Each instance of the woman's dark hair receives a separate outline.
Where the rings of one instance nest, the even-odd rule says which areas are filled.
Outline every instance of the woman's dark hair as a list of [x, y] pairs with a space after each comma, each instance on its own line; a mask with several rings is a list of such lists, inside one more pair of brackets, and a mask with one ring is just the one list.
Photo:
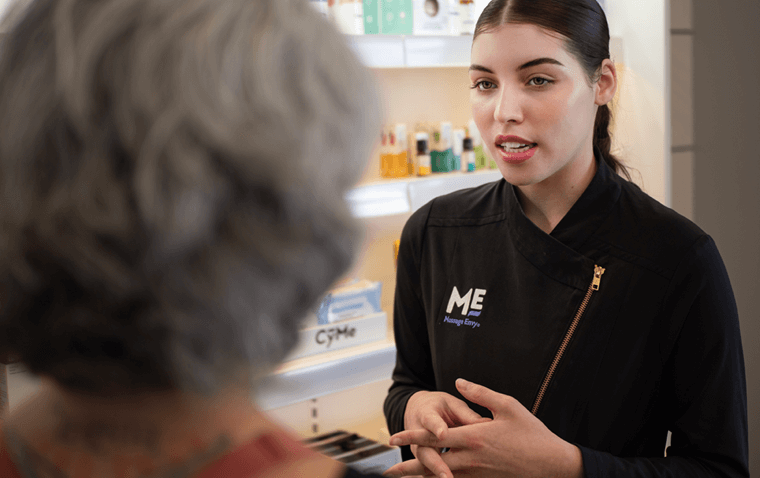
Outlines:
[[360, 231], [346, 204], [345, 194], [361, 176], [381, 120], [376, 84], [340, 34], [304, 0], [34, 0], [15, 18], [0, 46], [0, 355], [13, 354], [37, 374], [50, 378], [69, 390], [98, 396], [159, 389], [211, 393], [244, 377], [252, 381], [283, 360], [296, 343], [302, 319], [352, 262]]
[[[610, 38], [607, 20], [604, 12], [596, 0], [492, 0], [483, 11], [476, 25], [473, 40], [480, 34], [487, 32], [507, 23], [520, 24], [531, 24], [559, 34], [564, 38], [567, 50], [579, 61], [592, 83], [598, 80], [602, 60], [610, 58], [609, 49]], [[604, 160], [614, 171], [630, 180], [630, 173], [624, 164], [611, 153], [611, 144], [610, 123], [612, 119], [612, 113], [608, 105], [603, 105], [598, 108], [594, 128], [593, 145], [601, 151]]]

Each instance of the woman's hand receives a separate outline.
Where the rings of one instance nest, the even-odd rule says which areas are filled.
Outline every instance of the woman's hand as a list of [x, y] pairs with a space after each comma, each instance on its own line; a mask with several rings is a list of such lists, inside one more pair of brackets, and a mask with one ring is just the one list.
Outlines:
[[418, 445], [420, 451], [446, 447], [452, 450], [442, 455], [436, 453], [437, 461], [418, 454], [417, 459], [398, 464], [386, 471], [386, 476], [408, 476], [413, 475], [442, 476], [439, 461], [444, 463], [447, 478], [451, 477], [451, 470], [457, 476], [500, 477], [556, 477], [579, 478], [583, 476], [582, 456], [579, 449], [554, 434], [513, 397], [497, 393], [485, 387], [459, 379], [456, 386], [464, 397], [491, 410], [494, 419], [450, 429], [439, 436], [426, 427], [410, 428], [391, 437], [391, 445]]
[[[423, 432], [441, 440], [446, 438], [450, 428], [490, 421], [490, 419], [482, 417], [471, 409], [465, 402], [447, 393], [439, 392], [420, 391], [413, 394], [407, 402], [404, 418], [405, 431]], [[453, 478], [452, 473], [442, 459], [439, 446], [420, 446], [420, 444], [410, 442], [405, 444], [411, 445], [411, 450], [418, 462], [441, 478]]]

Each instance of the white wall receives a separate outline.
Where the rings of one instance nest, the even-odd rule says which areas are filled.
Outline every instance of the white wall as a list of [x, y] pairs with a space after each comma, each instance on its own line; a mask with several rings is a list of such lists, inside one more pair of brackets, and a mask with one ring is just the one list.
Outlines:
[[611, 36], [622, 38], [622, 58], [612, 58], [617, 63], [623, 64], [620, 72], [621, 86], [618, 103], [615, 110], [616, 118], [614, 146], [623, 160], [641, 173], [641, 178], [633, 177], [646, 192], [666, 205], [671, 206], [670, 175], [670, 141], [668, 48], [666, 0], [606, 0], [606, 9]]

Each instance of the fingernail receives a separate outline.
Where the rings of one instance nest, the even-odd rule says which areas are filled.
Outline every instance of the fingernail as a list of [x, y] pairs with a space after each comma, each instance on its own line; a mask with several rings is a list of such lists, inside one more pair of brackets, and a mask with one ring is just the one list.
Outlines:
[[467, 387], [469, 384], [470, 383], [466, 380], [461, 378], [458, 378], [456, 382], [458, 386], [463, 387]]
[[389, 443], [392, 446], [397, 446], [400, 441], [398, 438], [390, 438]]
[[445, 473], [441, 473], [439, 476], [439, 478], [447, 478], [446, 474]]

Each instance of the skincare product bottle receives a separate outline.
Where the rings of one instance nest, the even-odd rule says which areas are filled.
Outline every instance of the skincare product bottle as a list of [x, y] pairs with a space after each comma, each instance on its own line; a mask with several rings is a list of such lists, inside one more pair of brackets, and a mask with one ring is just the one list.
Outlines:
[[473, 144], [473, 149], [475, 153], [476, 159], [476, 169], [481, 169], [485, 168], [487, 163], [487, 159], [484, 148], [482, 143], [482, 139], [479, 131], [474, 121], [475, 120], [470, 120], [468, 126], [468, 136], [472, 138]]
[[390, 140], [391, 132], [389, 127], [385, 126], [384, 125], [381, 136], [380, 157], [381, 173], [381, 177], [385, 178], [389, 178], [393, 177], [393, 151], [390, 145]]
[[439, 131], [441, 135], [440, 141], [441, 155], [440, 159], [442, 167], [442, 172], [450, 172], [456, 169], [456, 164], [453, 152], [453, 135], [451, 122], [441, 122]]
[[423, 132], [419, 132], [416, 136], [416, 155], [418, 167], [417, 175], [422, 176], [426, 176], [431, 174], [431, 159], [428, 148], [428, 141], [429, 137], [427, 133]]
[[459, 34], [466, 35], [470, 35], [474, 34], [475, 26], [477, 21], [478, 15], [475, 4], [475, 0], [453, 0], [457, 4], [459, 15]]
[[462, 160], [464, 168], [467, 172], [471, 172], [475, 171], [476, 167], [476, 159], [475, 154], [473, 150], [473, 143], [472, 138], [466, 137], [463, 141], [463, 149]]
[[452, 171], [462, 171], [462, 165], [463, 141], [466, 135], [464, 129], [457, 129], [452, 132], [452, 148], [454, 164]]
[[394, 163], [394, 177], [404, 177], [408, 176], [408, 154], [407, 131], [406, 124], [400, 123], [395, 125], [394, 132], [395, 139]]

